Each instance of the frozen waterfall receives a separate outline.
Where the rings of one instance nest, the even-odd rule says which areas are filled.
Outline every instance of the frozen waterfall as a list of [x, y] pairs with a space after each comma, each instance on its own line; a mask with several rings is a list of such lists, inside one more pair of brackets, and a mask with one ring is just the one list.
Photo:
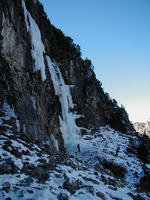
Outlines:
[[45, 52], [45, 48], [42, 42], [41, 37], [41, 33], [38, 27], [38, 26], [35, 21], [32, 17], [30, 13], [27, 11], [24, 0], [22, 0], [22, 7], [24, 11], [25, 22], [26, 24], [27, 30], [30, 34], [31, 40], [31, 48], [32, 46], [31, 53], [32, 57], [34, 61], [34, 71], [38, 71], [39, 70], [41, 71], [41, 75], [42, 81], [46, 80], [45, 65], [44, 61], [44, 57], [43, 55]]
[[49, 69], [53, 83], [55, 91], [55, 94], [59, 96], [60, 103], [61, 103], [62, 114], [63, 115], [59, 116], [60, 122], [60, 128], [63, 135], [65, 146], [68, 150], [75, 147], [78, 144], [80, 136], [80, 129], [76, 124], [74, 120], [82, 116], [75, 114], [75, 113], [70, 111], [71, 108], [74, 108], [71, 92], [70, 93], [71, 86], [65, 84], [65, 83], [59, 68], [57, 64], [52, 62], [50, 58], [51, 57], [46, 56], [47, 61]]

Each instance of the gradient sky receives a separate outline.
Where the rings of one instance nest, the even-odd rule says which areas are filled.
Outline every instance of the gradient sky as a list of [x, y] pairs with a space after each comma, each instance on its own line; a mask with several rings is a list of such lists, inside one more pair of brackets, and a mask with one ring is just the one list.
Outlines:
[[126, 109], [132, 122], [140, 121], [141, 122], [146, 122], [150, 117], [150, 0], [62, 0], [40, 0], [52, 24], [63, 31], [65, 35], [70, 36], [74, 41], [77, 44], [81, 47], [82, 57], [91, 59], [93, 64], [97, 79], [100, 80], [105, 91], [109, 93], [111, 98], [115, 98], [120, 106], [121, 103]]

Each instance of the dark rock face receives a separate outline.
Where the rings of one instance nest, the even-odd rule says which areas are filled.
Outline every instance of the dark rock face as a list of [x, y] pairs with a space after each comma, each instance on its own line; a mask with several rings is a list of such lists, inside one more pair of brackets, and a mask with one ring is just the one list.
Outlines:
[[31, 55], [30, 46], [30, 42], [28, 34], [26, 29], [22, 7], [21, 2], [13, 1], [1, 1], [1, 21], [0, 28], [2, 41], [1, 42], [0, 73], [1, 71], [1, 90], [2, 90], [0, 98], [1, 105], [6, 101], [13, 107], [14, 107], [17, 117], [20, 122], [20, 133], [27, 134], [32, 141], [37, 142], [44, 147], [53, 149], [54, 147], [53, 141], [51, 139], [52, 134], [58, 140], [60, 151], [64, 148], [61, 134], [59, 130], [59, 123], [58, 114], [60, 111], [60, 104], [57, 96], [55, 95], [53, 85], [49, 76], [45, 82], [41, 82], [40, 73], [33, 73], [33, 63]]
[[150, 138], [148, 136], [144, 135], [145, 136], [141, 137], [140, 141], [140, 145], [138, 146], [137, 151], [139, 158], [145, 163], [149, 163], [150, 161]]
[[[34, 72], [33, 67], [34, 62], [31, 55], [31, 39], [26, 27], [24, 13], [22, 7], [22, 1], [10, 0], [1, 0], [0, 5], [0, 106], [2, 106], [5, 101], [13, 108], [19, 122], [19, 130], [17, 130], [16, 121], [11, 120], [14, 126], [19, 133], [27, 136], [30, 140], [39, 144], [44, 149], [50, 151], [57, 148], [54, 141], [57, 139], [59, 151], [64, 151], [64, 142], [60, 131], [59, 114], [61, 111], [61, 105], [58, 97], [55, 93], [53, 84], [51, 79], [46, 60], [45, 58], [46, 81], [42, 81], [41, 76], [39, 71]], [[58, 32], [56, 28], [52, 26], [50, 22], [47, 18], [42, 5], [36, 0], [26, 0], [25, 2], [27, 10], [28, 10], [40, 29], [42, 41], [45, 47], [45, 54], [49, 55], [54, 60], [59, 63], [60, 69], [66, 84], [74, 86], [71, 91], [73, 99], [73, 103], [76, 104], [75, 110], [79, 114], [84, 115], [84, 117], [76, 120], [77, 125], [84, 128], [95, 129], [100, 126], [108, 124], [115, 129], [124, 132], [132, 128], [127, 115], [124, 109], [118, 107], [104, 92], [100, 85], [100, 82], [96, 79], [95, 75], [88, 62], [82, 59], [79, 52], [73, 51], [70, 54], [70, 50], [61, 45], [58, 40]], [[1, 112], [0, 115], [5, 114]]]

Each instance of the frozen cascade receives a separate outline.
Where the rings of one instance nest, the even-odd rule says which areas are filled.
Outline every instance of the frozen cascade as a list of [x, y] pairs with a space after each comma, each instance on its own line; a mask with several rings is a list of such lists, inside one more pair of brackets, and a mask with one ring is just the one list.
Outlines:
[[41, 37], [41, 33], [38, 27], [38, 26], [34, 20], [29, 12], [27, 11], [26, 6], [24, 0], [22, 0], [22, 7], [24, 11], [25, 22], [26, 24], [27, 30], [30, 34], [31, 40], [31, 47], [32, 47], [31, 51], [32, 57], [34, 61], [34, 71], [38, 71], [39, 70], [41, 71], [41, 75], [42, 81], [46, 80], [45, 67], [44, 58], [43, 54], [45, 53], [45, 48], [42, 42]]
[[75, 120], [76, 119], [82, 117], [79, 115], [74, 114], [76, 113], [70, 112], [70, 108], [73, 108], [74, 106], [72, 99], [72, 97], [70, 91], [70, 86], [65, 84], [64, 80], [57, 64], [52, 62], [49, 56], [46, 56], [47, 61], [49, 69], [53, 83], [55, 91], [55, 94], [59, 96], [59, 99], [61, 104], [62, 112], [62, 116], [59, 116], [60, 122], [60, 128], [63, 135], [65, 146], [68, 151], [69, 151], [73, 148], [74, 149], [79, 142], [80, 136], [80, 128], [76, 125]]

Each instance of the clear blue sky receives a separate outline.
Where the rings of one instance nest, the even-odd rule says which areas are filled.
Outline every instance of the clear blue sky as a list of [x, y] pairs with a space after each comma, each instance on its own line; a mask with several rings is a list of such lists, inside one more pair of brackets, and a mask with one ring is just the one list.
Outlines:
[[80, 45], [83, 59], [87, 57], [92, 60], [95, 69], [96, 77], [102, 82], [104, 90], [109, 93], [111, 97], [116, 99], [119, 104], [123, 104], [129, 114], [130, 121], [147, 121], [150, 117], [150, 0], [62, 0], [40, 0], [52, 24], [63, 31], [65, 35], [71, 36], [75, 43]]

